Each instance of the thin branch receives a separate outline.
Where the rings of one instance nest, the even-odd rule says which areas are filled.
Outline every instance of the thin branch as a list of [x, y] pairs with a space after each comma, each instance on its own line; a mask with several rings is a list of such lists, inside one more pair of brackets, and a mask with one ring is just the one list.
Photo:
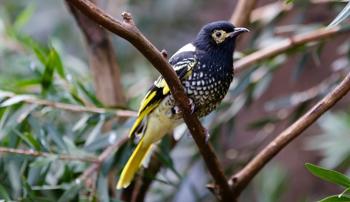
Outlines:
[[128, 136], [127, 134], [122, 137], [118, 141], [111, 145], [106, 148], [98, 157], [98, 163], [96, 163], [92, 165], [84, 171], [82, 175], [78, 178], [79, 180], [83, 181], [87, 179], [95, 173], [100, 168], [101, 164], [111, 156], [114, 152], [128, 141]]
[[290, 49], [310, 42], [322, 40], [344, 32], [350, 30], [344, 30], [339, 27], [335, 27], [328, 29], [324, 28], [313, 31], [309, 33], [296, 35], [284, 40], [271, 45], [267, 47], [252, 53], [236, 61], [235, 62], [235, 71], [240, 72], [251, 65], [261, 61], [265, 59], [273, 57], [286, 51]]
[[98, 113], [96, 114], [113, 113], [117, 116], [122, 117], [134, 117], [138, 115], [135, 111], [125, 110], [118, 110], [105, 108], [101, 108], [89, 106], [85, 106], [77, 105], [51, 101], [37, 98], [31, 95], [19, 95], [11, 92], [6, 91], [2, 91], [0, 90], [1, 97], [8, 98], [13, 98], [19, 96], [21, 96], [20, 101], [25, 103], [46, 106], [52, 108], [60, 109], [68, 111], [77, 112]]
[[55, 157], [58, 159], [62, 160], [75, 161], [79, 161], [95, 163], [100, 163], [99, 159], [95, 157], [85, 156], [76, 156], [65, 154], [58, 154], [42, 152], [31, 150], [17, 149], [4, 147], [0, 147], [0, 154], [3, 153], [7, 153], [24, 155], [38, 157], [47, 157], [45, 158], [51, 157]]
[[188, 127], [210, 172], [214, 179], [218, 187], [218, 198], [223, 201], [232, 201], [232, 195], [222, 168], [214, 151], [211, 145], [206, 142], [206, 130], [201, 124], [198, 118], [193, 114], [191, 112], [189, 99], [185, 93], [180, 81], [173, 69], [166, 59], [163, 57], [161, 52], [152, 44], [144, 36], [135, 25], [130, 14], [128, 13], [123, 13], [123, 22], [117, 21], [103, 11], [87, 0], [68, 0], [73, 5], [88, 17], [112, 32], [127, 40], [135, 46], [163, 76], [170, 88], [172, 95], [182, 111], [184, 120]]
[[250, 21], [250, 17], [253, 10], [256, 4], [257, 0], [239, 0], [233, 13], [231, 18], [231, 22], [236, 26], [240, 27], [241, 26], [246, 26]]
[[234, 192], [235, 197], [238, 197], [255, 175], [276, 155], [293, 140], [297, 137], [301, 135], [303, 131], [316, 121], [321, 115], [327, 111], [337, 103], [341, 98], [347, 94], [350, 89], [350, 72], [344, 79], [336, 88], [320, 101], [311, 109], [304, 115], [300, 118], [293, 124], [282, 132], [248, 163], [243, 169], [236, 174], [231, 177], [229, 182]]

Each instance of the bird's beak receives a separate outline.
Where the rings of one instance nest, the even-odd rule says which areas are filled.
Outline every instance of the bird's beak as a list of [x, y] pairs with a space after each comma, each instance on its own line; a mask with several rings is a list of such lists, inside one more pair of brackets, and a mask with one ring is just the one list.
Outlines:
[[235, 30], [234, 31], [229, 33], [229, 35], [228, 35], [230, 38], [235, 37], [241, 34], [241, 33], [248, 32], [250, 31], [246, 28], [242, 27], [237, 27], [233, 29]]

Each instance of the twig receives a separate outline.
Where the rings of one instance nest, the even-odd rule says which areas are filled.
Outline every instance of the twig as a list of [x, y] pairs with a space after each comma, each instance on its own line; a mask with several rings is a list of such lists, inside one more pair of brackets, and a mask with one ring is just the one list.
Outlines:
[[33, 104], [45, 106], [53, 108], [65, 110], [75, 112], [81, 112], [96, 113], [100, 114], [109, 113], [113, 113], [117, 116], [122, 117], [134, 117], [138, 115], [135, 111], [125, 110], [118, 110], [105, 108], [101, 108], [89, 106], [85, 106], [70, 104], [58, 102], [49, 101], [49, 100], [40, 99], [30, 95], [19, 95], [11, 92], [5, 91], [1, 91], [0, 89], [1, 97], [12, 98], [16, 97], [17, 96], [21, 96], [20, 101], [20, 102], [24, 102], [29, 104]]
[[341, 98], [347, 94], [350, 89], [350, 74], [349, 72], [342, 82], [331, 92], [319, 102], [311, 109], [304, 115], [300, 118], [293, 124], [282, 132], [271, 142], [259, 153], [240, 171], [236, 174], [231, 177], [229, 182], [234, 192], [235, 197], [238, 197], [242, 191], [257, 173], [276, 155], [293, 140], [300, 135], [306, 129], [313, 123], [324, 113], [337, 103]]
[[296, 35], [284, 40], [271, 45], [267, 47], [252, 53], [236, 61], [235, 62], [235, 71], [240, 72], [251, 65], [261, 61], [262, 60], [273, 57], [279, 54], [284, 52], [289, 49], [305, 44], [309, 42], [321, 40], [339, 34], [343, 31], [340, 27], [336, 27], [327, 29], [325, 28], [319, 29], [309, 33]]
[[78, 179], [82, 181], [86, 180], [88, 178], [99, 169], [102, 163], [108, 158], [120, 147], [125, 144], [128, 140], [128, 136], [126, 133], [121, 139], [113, 144], [107, 147], [98, 157], [98, 163], [96, 163], [92, 165], [83, 172], [83, 173]]
[[210, 172], [219, 188], [218, 195], [218, 199], [225, 201], [232, 201], [232, 195], [221, 166], [211, 145], [206, 143], [205, 139], [206, 135], [206, 131], [201, 124], [199, 120], [195, 115], [191, 113], [189, 101], [180, 82], [171, 66], [156, 47], [147, 40], [134, 24], [131, 15], [128, 13], [123, 13], [123, 22], [117, 21], [87, 0], [68, 0], [73, 5], [88, 17], [112, 32], [127, 40], [135, 46], [163, 76], [169, 86], [173, 96], [183, 113], [184, 120], [188, 127]]
[[239, 0], [233, 13], [231, 18], [231, 22], [236, 26], [241, 27], [239, 26], [244, 26], [248, 24], [249, 24], [250, 18], [250, 16], [256, 4], [257, 0]]
[[91, 157], [87, 156], [86, 157], [82, 156], [76, 156], [65, 154], [58, 154], [42, 152], [31, 150], [17, 149], [4, 147], [0, 147], [0, 154], [3, 153], [8, 153], [25, 155], [37, 157], [57, 157], [58, 159], [72, 161], [79, 161], [95, 163], [100, 163], [99, 159], [95, 157]]

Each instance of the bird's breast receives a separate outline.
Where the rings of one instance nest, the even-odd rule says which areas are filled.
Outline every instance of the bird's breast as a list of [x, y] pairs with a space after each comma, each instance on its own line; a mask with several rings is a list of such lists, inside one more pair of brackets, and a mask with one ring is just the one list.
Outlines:
[[225, 96], [229, 88], [231, 82], [233, 78], [233, 73], [232, 68], [219, 63], [201, 63], [199, 62], [197, 67], [194, 69], [192, 75], [186, 80], [182, 82], [184, 86], [188, 95], [194, 102], [197, 115], [201, 117], [206, 115], [213, 111], [220, 102]]

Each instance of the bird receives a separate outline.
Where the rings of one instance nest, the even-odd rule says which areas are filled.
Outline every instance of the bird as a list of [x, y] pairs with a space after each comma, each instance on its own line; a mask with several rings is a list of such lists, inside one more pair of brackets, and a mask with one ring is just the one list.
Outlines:
[[[202, 27], [193, 41], [185, 45], [170, 57], [169, 62], [179, 78], [190, 101], [193, 113], [200, 118], [206, 116], [216, 108], [225, 96], [233, 79], [234, 72], [233, 67], [233, 55], [237, 37], [242, 33], [250, 31], [246, 28], [242, 27], [236, 27], [231, 23], [227, 21], [216, 21], [207, 24]], [[117, 185], [117, 189], [127, 188], [133, 180], [134, 176], [139, 169], [154, 146], [158, 142], [167, 134], [171, 132], [174, 128], [183, 122], [181, 111], [177, 105], [164, 78], [161, 75], [150, 88], [144, 97], [140, 105], [137, 117], [129, 133], [129, 138], [139, 137], [139, 141], [135, 149], [121, 172]]]

